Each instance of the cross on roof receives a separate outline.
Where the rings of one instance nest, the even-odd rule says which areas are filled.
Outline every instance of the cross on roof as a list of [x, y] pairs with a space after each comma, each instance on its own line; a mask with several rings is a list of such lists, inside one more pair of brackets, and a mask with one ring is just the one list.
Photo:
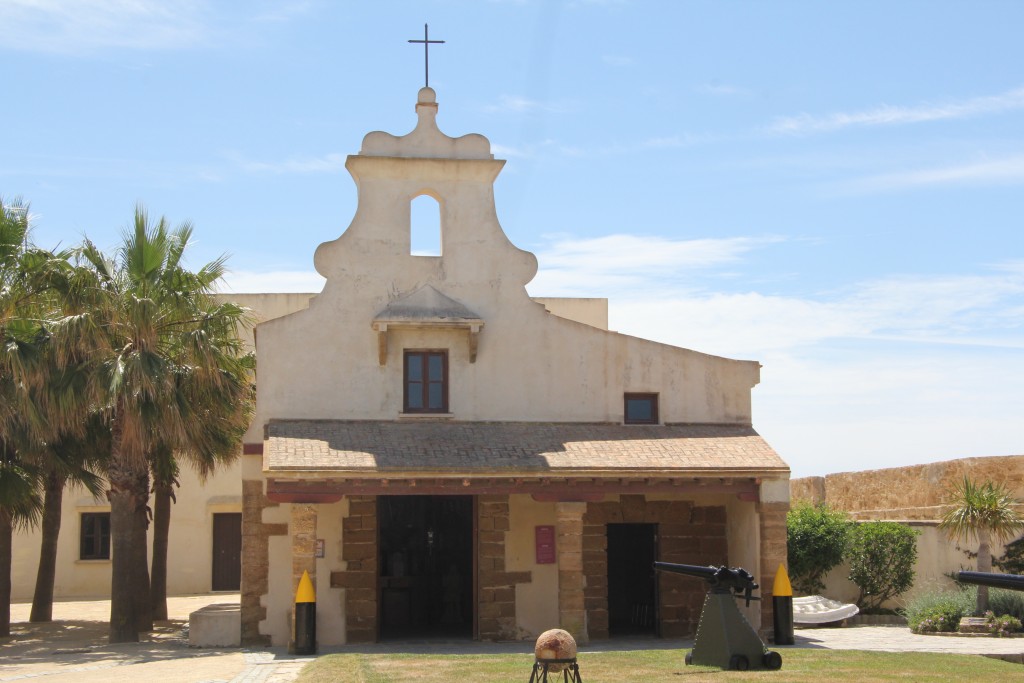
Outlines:
[[429, 44], [442, 44], [446, 42], [443, 40], [430, 40], [428, 33], [428, 25], [424, 24], [424, 40], [408, 40], [409, 43], [420, 43], [424, 44], [425, 58], [425, 86], [429, 88]]

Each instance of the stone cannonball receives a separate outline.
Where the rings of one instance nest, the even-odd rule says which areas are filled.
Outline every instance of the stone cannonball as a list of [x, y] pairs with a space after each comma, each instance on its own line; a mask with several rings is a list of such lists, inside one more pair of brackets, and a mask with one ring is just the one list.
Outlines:
[[[563, 629], [551, 629], [541, 634], [536, 641], [535, 650], [536, 659], [542, 661], [554, 659], [571, 659], [577, 657], [577, 645], [572, 635]], [[566, 665], [555, 664], [548, 667], [549, 673], [558, 673], [564, 669]]]

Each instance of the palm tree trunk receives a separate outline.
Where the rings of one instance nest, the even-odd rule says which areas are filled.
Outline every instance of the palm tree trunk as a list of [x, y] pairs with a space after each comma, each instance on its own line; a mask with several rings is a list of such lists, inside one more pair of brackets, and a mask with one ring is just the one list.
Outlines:
[[109, 500], [111, 508], [110, 524], [112, 569], [111, 592], [111, 608], [109, 643], [138, 642], [138, 611], [136, 603], [139, 592], [137, 585], [139, 572], [135, 571], [137, 554], [133, 546], [137, 545], [136, 524], [137, 511], [140, 505], [135, 484], [138, 478], [138, 471], [119, 450], [118, 438], [114, 438], [115, 446], [108, 465]]
[[13, 523], [11, 515], [7, 510], [0, 508], [0, 637], [10, 635], [11, 601], [11, 586]]
[[30, 617], [30, 622], [52, 622], [52, 613], [58, 542], [61, 523], [62, 501], [66, 478], [55, 471], [50, 471], [45, 479], [45, 494], [41, 528], [41, 543], [39, 563]]
[[[979, 529], [978, 534], [979, 544], [977, 562], [979, 572], [991, 572], [992, 568], [991, 543], [991, 533], [986, 529]], [[989, 604], [989, 586], [978, 586], [977, 597], [977, 611], [978, 615], [983, 615], [988, 610]]]
[[140, 475], [141, 480], [138, 486], [144, 494], [137, 494], [138, 506], [135, 512], [133, 533], [134, 537], [133, 546], [134, 555], [133, 560], [133, 570], [136, 575], [134, 586], [137, 592], [135, 597], [136, 623], [139, 631], [153, 631], [153, 614], [150, 598], [150, 587], [147, 538], [148, 524], [149, 473], [147, 468], [144, 474]]
[[157, 481], [154, 486], [154, 499], [153, 522], [154, 526], [150, 590], [153, 618], [156, 622], [168, 620], [167, 603], [167, 561], [170, 519], [172, 508], [171, 504], [173, 492], [171, 483]]

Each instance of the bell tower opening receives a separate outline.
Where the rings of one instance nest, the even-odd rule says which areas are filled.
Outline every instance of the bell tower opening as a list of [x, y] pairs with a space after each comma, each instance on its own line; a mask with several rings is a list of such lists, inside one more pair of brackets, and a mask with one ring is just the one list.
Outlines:
[[410, 209], [410, 255], [438, 257], [442, 255], [441, 244], [441, 207], [439, 201], [434, 197], [428, 194], [421, 194], [411, 200]]

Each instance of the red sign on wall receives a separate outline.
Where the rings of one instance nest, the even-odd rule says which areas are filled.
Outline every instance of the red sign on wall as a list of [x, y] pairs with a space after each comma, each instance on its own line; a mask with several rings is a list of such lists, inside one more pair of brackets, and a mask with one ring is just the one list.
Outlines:
[[555, 550], [555, 526], [536, 526], [535, 530], [536, 564], [550, 564], [555, 563], [556, 559]]

